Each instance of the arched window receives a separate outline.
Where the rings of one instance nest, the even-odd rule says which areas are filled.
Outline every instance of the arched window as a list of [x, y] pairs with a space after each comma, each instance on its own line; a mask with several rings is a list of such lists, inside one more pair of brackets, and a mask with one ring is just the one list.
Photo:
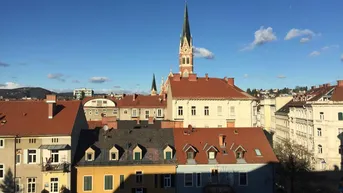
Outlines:
[[185, 64], [185, 58], [183, 56], [182, 60], [182, 64]]
[[189, 57], [187, 57], [186, 62], [188, 65], [190, 62]]
[[321, 154], [323, 153], [322, 145], [319, 144], [318, 147], [318, 153]]

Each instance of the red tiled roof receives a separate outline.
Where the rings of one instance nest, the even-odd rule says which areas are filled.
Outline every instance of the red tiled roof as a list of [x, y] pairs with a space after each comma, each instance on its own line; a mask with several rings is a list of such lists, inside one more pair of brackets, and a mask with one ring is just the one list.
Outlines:
[[6, 122], [1, 124], [0, 125], [0, 135], [9, 135], [30, 136], [53, 135], [71, 135], [75, 122], [76, 118], [81, 107], [81, 101], [57, 101], [55, 114], [53, 118], [51, 119], [48, 118], [48, 104], [44, 101], [7, 101], [5, 102], [0, 102], [0, 122]]
[[332, 101], [343, 101], [343, 86], [336, 86], [331, 98]]
[[307, 93], [309, 95], [313, 95], [313, 97], [308, 100], [311, 101], [316, 101], [323, 97], [326, 94], [336, 86], [323, 86], [321, 87], [309, 90]]
[[88, 129], [94, 129], [99, 128], [104, 126], [102, 123], [102, 121], [87, 121], [88, 123]]
[[[278, 161], [262, 129], [260, 128], [196, 128], [195, 131], [190, 133], [190, 135], [185, 135], [184, 133], [185, 129], [175, 128], [174, 131], [175, 147], [177, 152], [176, 154], [178, 162], [182, 164], [187, 164], [187, 159], [185, 151], [183, 150], [185, 147], [190, 145], [195, 148], [198, 152], [195, 156], [195, 162], [198, 164], [208, 164], [208, 158], [207, 154], [206, 149], [212, 146], [219, 150], [216, 156], [217, 164], [232, 164], [237, 163], [236, 157], [234, 151], [237, 147], [242, 146], [246, 151], [244, 155], [245, 161], [248, 163], [259, 163], [278, 162]], [[219, 135], [225, 135], [226, 146], [224, 149], [219, 146]], [[263, 156], [257, 156], [254, 149], [259, 149], [262, 155]], [[222, 154], [225, 148], [227, 155]], [[234, 132], [236, 129], [238, 132], [236, 135]], [[205, 144], [206, 148], [204, 150]]]
[[167, 101], [165, 100], [163, 100], [163, 96], [159, 95], [152, 96], [150, 95], [135, 95], [135, 100], [133, 100], [133, 95], [126, 95], [126, 96], [119, 100], [116, 100], [118, 107], [121, 108], [125, 107], [128, 108], [132, 107], [143, 108], [165, 108], [167, 105]]
[[170, 84], [173, 98], [214, 98], [237, 99], [254, 99], [254, 98], [239, 88], [235, 86], [229, 85], [226, 80], [218, 78], [213, 78], [209, 77], [207, 80], [205, 77], [197, 77], [197, 81], [191, 81], [187, 78], [180, 78], [180, 80], [174, 80], [173, 77], [169, 77]]

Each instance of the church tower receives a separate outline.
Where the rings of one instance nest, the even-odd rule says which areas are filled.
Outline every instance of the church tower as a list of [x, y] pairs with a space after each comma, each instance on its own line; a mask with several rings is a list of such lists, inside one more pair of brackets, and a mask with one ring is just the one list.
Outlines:
[[150, 92], [151, 96], [155, 96], [157, 94], [157, 90], [155, 78], [155, 74], [153, 74], [153, 78], [152, 82], [151, 91]]
[[193, 47], [191, 34], [188, 16], [188, 12], [187, 3], [186, 3], [184, 12], [184, 16], [183, 27], [181, 36], [180, 40], [179, 55], [179, 69], [181, 77], [188, 77], [189, 74], [193, 74]]

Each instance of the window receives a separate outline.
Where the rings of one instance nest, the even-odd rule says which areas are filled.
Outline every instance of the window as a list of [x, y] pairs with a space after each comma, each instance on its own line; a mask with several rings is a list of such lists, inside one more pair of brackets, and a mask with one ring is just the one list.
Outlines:
[[209, 152], [208, 157], [209, 155], [209, 159], [215, 159], [215, 152]]
[[185, 64], [185, 58], [183, 56], [182, 60], [182, 64]]
[[167, 151], [166, 154], [166, 160], [171, 160], [172, 158], [172, 152], [171, 151]]
[[157, 188], [158, 186], [158, 174], [154, 174], [154, 187]]
[[20, 182], [21, 178], [19, 177], [20, 178], [16, 178], [16, 184], [15, 182], [16, 187], [15, 188], [15, 192], [21, 192], [22, 190]]
[[117, 158], [117, 153], [113, 152], [111, 154], [111, 160], [116, 160]]
[[157, 115], [158, 117], [162, 117], [163, 116], [162, 113], [162, 109], [157, 109]]
[[98, 115], [98, 110], [95, 110], [95, 114]]
[[137, 109], [133, 109], [132, 112], [132, 117], [137, 117]]
[[59, 154], [58, 150], [51, 150], [51, 153], [52, 163], [58, 163], [59, 161]]
[[149, 117], [149, 110], [146, 110], [145, 113], [145, 118], [148, 119]]
[[124, 114], [127, 114], [127, 110], [124, 110]]
[[27, 192], [30, 193], [35, 193], [36, 191], [36, 178], [28, 178], [27, 181], [28, 179], [27, 188]]
[[21, 139], [20, 138], [16, 138], [16, 143], [21, 143]]
[[112, 113], [113, 114], [117, 114], [117, 109], [114, 109]]
[[103, 104], [107, 104], [107, 100], [106, 102], [104, 99]]
[[84, 176], [84, 185], [83, 190], [86, 191], [92, 191], [92, 176]]
[[318, 148], [318, 154], [322, 154], [323, 152], [322, 144], [321, 146], [319, 143]]
[[142, 171], [136, 171], [136, 183], [142, 183], [143, 177]]
[[239, 159], [243, 159], [244, 155], [245, 154], [241, 151], [237, 151], [236, 154], [236, 158]]
[[21, 154], [17, 153], [16, 156], [16, 164], [20, 164], [21, 162]]
[[245, 173], [239, 173], [239, 184], [240, 186], [244, 186], [248, 185], [248, 178], [247, 173], [243, 172]]
[[218, 116], [222, 116], [222, 106], [218, 106], [217, 108], [217, 112]]
[[197, 187], [201, 187], [201, 173], [196, 173], [196, 185]]
[[29, 143], [36, 143], [36, 139], [30, 138], [29, 141]]
[[191, 115], [194, 116], [196, 115], [196, 108], [197, 107], [193, 106], [191, 108]]
[[219, 178], [218, 169], [212, 169], [211, 176], [211, 181], [214, 182], [218, 182], [219, 180]]
[[255, 149], [255, 152], [257, 156], [262, 156], [262, 155], [259, 149]]
[[36, 150], [30, 150], [29, 148], [28, 153], [28, 161], [29, 165], [31, 163], [36, 163], [36, 159], [37, 157], [36, 152], [37, 154]]
[[178, 114], [179, 116], [183, 116], [183, 107], [182, 106], [178, 106]]
[[120, 189], [124, 189], [124, 175], [120, 175]]
[[230, 115], [233, 116], [235, 115], [235, 108], [236, 107], [232, 106], [230, 108]]
[[50, 192], [53, 193], [58, 193], [59, 191], [58, 182], [58, 178], [51, 178], [50, 181]]
[[92, 115], [92, 111], [90, 109], [89, 114], [90, 115]]
[[189, 57], [186, 58], [186, 63], [189, 64], [190, 60], [189, 61]]
[[3, 179], [5, 174], [5, 169], [3, 164], [0, 164], [0, 179]]
[[320, 120], [324, 120], [324, 112], [320, 112]]
[[4, 139], [0, 139], [0, 148], [4, 148], [5, 144], [5, 143]]
[[113, 175], [105, 175], [104, 178], [104, 189], [107, 190], [112, 190], [113, 188]]
[[164, 174], [164, 187], [171, 187], [171, 175], [170, 174], [166, 174], [165, 176]]
[[87, 153], [86, 156], [86, 161], [92, 161], [93, 159], [93, 153]]
[[135, 152], [134, 155], [134, 160], [140, 160], [141, 158], [141, 153], [139, 152]]
[[204, 108], [204, 115], [207, 116], [209, 115], [209, 108], [210, 107], [206, 106]]
[[136, 189], [135, 193], [143, 193], [143, 191], [144, 193], [143, 188], [136, 188]]
[[190, 151], [191, 152], [187, 152], [187, 159], [194, 159], [194, 152]]
[[222, 128], [222, 125], [218, 125], [218, 128]]
[[52, 143], [58, 143], [58, 138], [52, 138]]
[[186, 173], [184, 176], [184, 186], [187, 187], [192, 187], [193, 185], [193, 177], [192, 173]]
[[317, 128], [317, 136], [321, 137], [322, 136], [322, 132], [321, 128]]
[[339, 112], [338, 115], [338, 120], [342, 121], [343, 119], [343, 113], [341, 112]]

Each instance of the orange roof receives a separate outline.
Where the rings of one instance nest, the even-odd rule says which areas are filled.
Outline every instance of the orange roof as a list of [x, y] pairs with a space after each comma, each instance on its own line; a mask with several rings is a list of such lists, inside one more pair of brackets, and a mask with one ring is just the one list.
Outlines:
[[[127, 95], [122, 98], [123, 99], [117, 100], [116, 100], [118, 107], [121, 108], [125, 107], [128, 108], [132, 107], [143, 108], [165, 108], [167, 105], [167, 101], [165, 100], [163, 100], [163, 96], [159, 95], [151, 96], [152, 95]], [[134, 96], [135, 96], [135, 100], [133, 100]]]
[[[233, 164], [237, 162], [234, 150], [241, 146], [246, 151], [244, 155], [246, 163], [259, 163], [278, 162], [278, 161], [262, 129], [260, 128], [195, 128], [194, 132], [190, 132], [190, 136], [184, 134], [185, 129], [175, 128], [174, 131], [175, 146], [177, 153], [176, 152], [177, 159], [180, 164], [187, 164], [187, 159], [185, 149], [190, 146], [196, 149], [195, 162], [198, 164], [208, 164], [208, 158], [206, 150], [212, 146], [218, 150], [216, 157], [218, 164]], [[222, 149], [219, 145], [219, 135], [224, 135], [225, 139], [226, 147]], [[261, 157], [256, 155], [255, 149], [259, 149], [261, 153]], [[235, 134], [234, 130], [237, 130], [237, 134]], [[226, 155], [224, 152], [225, 149]]]
[[207, 98], [214, 99], [212, 98], [225, 99], [254, 99], [254, 98], [239, 88], [233, 85], [228, 84], [226, 80], [218, 78], [213, 78], [197, 77], [197, 80], [192, 81], [187, 78], [180, 78], [180, 80], [174, 80], [174, 78], [170, 76], [169, 79], [170, 84], [173, 98]]
[[48, 118], [48, 104], [44, 101], [7, 101], [5, 102], [0, 102], [0, 135], [8, 135], [31, 136], [54, 135], [71, 135], [75, 122], [76, 118], [78, 114], [82, 109], [80, 101], [57, 101], [55, 114], [53, 118], [51, 119]]
[[102, 121], [87, 121], [88, 123], [88, 129], [94, 129], [99, 128], [104, 126], [104, 124], [102, 124]]
[[336, 86], [331, 98], [332, 101], [343, 101], [343, 86]]

